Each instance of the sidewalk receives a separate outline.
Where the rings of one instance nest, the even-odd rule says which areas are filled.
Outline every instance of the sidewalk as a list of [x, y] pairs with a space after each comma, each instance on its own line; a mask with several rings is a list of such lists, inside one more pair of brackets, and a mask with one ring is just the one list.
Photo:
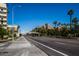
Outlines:
[[0, 50], [0, 55], [5, 56], [47, 56], [47, 54], [46, 54], [41, 50], [34, 45], [32, 44], [22, 36], [22, 37], [17, 40], [17, 41], [12, 42], [12, 44], [7, 47], [1, 51]]
[[10, 41], [12, 40], [5, 41], [4, 43], [3, 40], [0, 40], [0, 47], [3, 47], [9, 44], [11, 44], [11, 42]]

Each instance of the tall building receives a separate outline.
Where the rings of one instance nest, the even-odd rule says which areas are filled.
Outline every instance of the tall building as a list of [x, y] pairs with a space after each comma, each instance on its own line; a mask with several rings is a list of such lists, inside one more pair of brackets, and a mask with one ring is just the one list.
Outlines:
[[0, 26], [1, 26], [5, 29], [7, 29], [7, 5], [3, 3], [0, 3]]
[[2, 27], [8, 31], [9, 32], [13, 31], [11, 34], [9, 33], [9, 35], [8, 35], [4, 35], [3, 37], [5, 38], [9, 38], [9, 36], [10, 35], [12, 34], [17, 35], [15, 36], [19, 36], [18, 29], [19, 31], [19, 26], [17, 25], [8, 25], [7, 20], [8, 15], [7, 17], [8, 13], [8, 11], [7, 4], [3, 3], [0, 3], [0, 27]]

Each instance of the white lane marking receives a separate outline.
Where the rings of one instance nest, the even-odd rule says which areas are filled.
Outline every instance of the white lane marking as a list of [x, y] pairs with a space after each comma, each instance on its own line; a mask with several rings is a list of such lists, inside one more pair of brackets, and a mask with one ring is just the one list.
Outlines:
[[34, 40], [32, 40], [39, 44], [43, 46], [48, 48], [49, 49], [54, 51], [62, 55], [67, 56], [68, 56], [68, 55], [57, 50], [45, 45]]
[[54, 42], [56, 43], [65, 45], [65, 43], [61, 42]]

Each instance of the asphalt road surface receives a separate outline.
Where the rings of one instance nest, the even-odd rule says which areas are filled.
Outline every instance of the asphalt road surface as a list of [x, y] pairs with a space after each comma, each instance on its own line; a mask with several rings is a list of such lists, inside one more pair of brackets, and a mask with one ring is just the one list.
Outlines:
[[70, 39], [60, 39], [56, 38], [42, 37], [35, 37], [27, 36], [23, 36], [26, 38], [32, 43], [38, 47], [46, 53], [47, 55], [52, 56], [79, 56], [79, 40], [75, 40], [74, 38], [74, 40]]
[[25, 35], [21, 37], [16, 40], [17, 41], [7, 42], [4, 46], [0, 46], [0, 56], [79, 56], [79, 40], [75, 40], [74, 38], [74, 40], [70, 39], [62, 39], [56, 38], [42, 37], [37, 37], [27, 36]]

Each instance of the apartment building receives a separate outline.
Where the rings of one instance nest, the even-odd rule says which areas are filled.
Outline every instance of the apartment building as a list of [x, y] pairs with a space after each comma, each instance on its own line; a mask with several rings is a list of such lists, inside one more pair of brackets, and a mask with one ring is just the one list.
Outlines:
[[[7, 20], [8, 15], [7, 17], [8, 13], [8, 11], [7, 4], [3, 3], [0, 3], [0, 27], [2, 27], [7, 30], [10, 34], [8, 35], [4, 35], [4, 38], [8, 39], [9, 37], [9, 35], [13, 35], [13, 34], [17, 36], [18, 38], [19, 35], [19, 31], [18, 33], [19, 27], [18, 25], [8, 25]], [[11, 38], [13, 37], [11, 36], [10, 36]], [[12, 32], [13, 31], [15, 32]]]
[[17, 25], [9, 25], [8, 24], [7, 29], [10, 34], [13, 34], [17, 37], [19, 37], [19, 26]]
[[5, 29], [7, 29], [7, 5], [3, 3], [0, 3], [0, 26], [1, 26]]

